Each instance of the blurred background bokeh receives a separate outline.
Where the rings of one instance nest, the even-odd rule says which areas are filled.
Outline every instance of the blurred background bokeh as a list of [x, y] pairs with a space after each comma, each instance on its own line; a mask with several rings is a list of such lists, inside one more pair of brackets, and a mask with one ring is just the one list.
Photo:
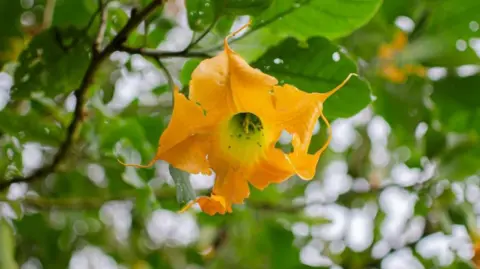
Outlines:
[[[294, 269], [309, 268], [354, 269], [480, 268], [480, 254], [475, 255], [475, 244], [480, 245], [480, 106], [480, 0], [170, 0], [166, 1], [150, 0], [0, 0], [0, 268], [11, 269], [104, 269], [119, 268], [146, 269], [255, 268]], [[261, 191], [253, 188], [245, 204], [235, 206], [232, 214], [209, 216], [196, 207], [182, 215], [176, 212], [190, 199], [210, 192], [215, 176], [189, 175], [159, 160], [150, 170], [121, 166], [116, 159], [132, 163], [146, 163], [154, 156], [159, 137], [167, 125], [172, 111], [172, 84], [178, 85], [185, 94], [192, 71], [203, 59], [216, 55], [222, 48], [223, 38], [250, 20], [253, 25], [231, 40], [231, 46], [253, 66], [276, 77], [281, 84], [290, 83], [307, 92], [325, 92], [339, 84], [351, 71], [360, 74], [323, 106], [326, 117], [332, 122], [333, 138], [328, 149], [320, 159], [315, 178], [308, 182], [295, 177]], [[318, 149], [327, 139], [324, 124], [319, 121], [312, 140], [311, 150]], [[291, 150], [291, 136], [285, 131], [278, 142], [279, 149]], [[144, 15], [119, 43], [115, 38], [140, 15]], [[95, 56], [98, 49], [113, 49], [101, 62]], [[86, 71], [93, 62], [98, 62], [93, 75]], [[78, 93], [81, 88], [82, 107], [78, 107]], [[147, 15], [141, 12], [155, 5]]]

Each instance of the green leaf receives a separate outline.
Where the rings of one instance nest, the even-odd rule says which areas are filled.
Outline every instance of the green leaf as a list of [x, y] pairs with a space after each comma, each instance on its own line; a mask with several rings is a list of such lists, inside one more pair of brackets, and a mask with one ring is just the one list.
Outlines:
[[169, 166], [170, 173], [175, 183], [177, 195], [177, 201], [179, 204], [183, 204], [188, 202], [189, 201], [196, 199], [196, 195], [189, 178], [189, 174], [172, 166]]
[[298, 260], [299, 251], [293, 244], [294, 237], [291, 231], [287, 230], [280, 225], [275, 223], [272, 223], [266, 227], [266, 231], [272, 247], [271, 251], [272, 253], [270, 263], [270, 268], [294, 268], [295, 265], [299, 264], [299, 258]]
[[22, 202], [18, 200], [12, 200], [6, 203], [11, 207], [11, 208], [14, 212], [16, 216], [16, 219], [22, 219], [22, 218], [24, 214], [22, 206]]
[[220, 4], [217, 5], [224, 5], [219, 7], [222, 12], [233, 15], [257, 15], [268, 8], [274, 0], [220, 0]]
[[107, 33], [109, 28], [117, 32], [120, 31], [121, 28], [125, 26], [128, 21], [129, 17], [126, 11], [120, 7], [111, 7], [108, 12], [108, 16]]
[[436, 109], [438, 113], [439, 118], [445, 127], [449, 130], [457, 132], [465, 132], [469, 130], [476, 130], [480, 135], [480, 109], [479, 105], [480, 95], [480, 76], [474, 75], [475, 76], [463, 77], [455, 77], [451, 76], [435, 82], [433, 84], [434, 90], [431, 96], [432, 99], [436, 105]]
[[14, 76], [15, 82], [12, 88], [12, 98], [28, 98], [33, 92], [41, 92], [50, 97], [54, 97], [61, 94], [70, 92], [78, 88], [85, 73], [90, 59], [89, 52], [90, 47], [88, 45], [81, 43], [69, 50], [65, 50], [60, 46], [53, 30], [49, 30], [38, 35], [32, 40], [27, 50], [23, 51], [19, 59], [20, 64], [17, 69]]
[[202, 31], [204, 30], [214, 23], [215, 17], [215, 9], [216, 9], [214, 0], [185, 0], [185, 3], [187, 11], [187, 17], [190, 28], [194, 31]]
[[236, 17], [237, 16], [230, 15], [226, 15], [219, 18], [213, 30], [217, 35], [222, 36], [227, 36], [230, 32]]
[[10, 178], [16, 176], [21, 176], [23, 167], [22, 152], [22, 148], [18, 145], [10, 141], [5, 143], [1, 144], [0, 155], [0, 178]]
[[[25, 45], [24, 35], [22, 29], [20, 18], [24, 10], [21, 5], [21, 1], [0, 1], [0, 25], [4, 25], [0, 29], [0, 70], [2, 70], [4, 64], [7, 62], [16, 60], [18, 56], [23, 49]], [[5, 27], [6, 24], [9, 27]]]
[[[69, 227], [65, 227], [59, 231], [51, 228], [47, 217], [43, 214], [32, 214], [30, 215], [26, 215], [21, 221], [15, 221], [16, 232], [20, 243], [19, 247], [22, 247], [21, 251], [17, 251], [17, 255], [23, 256], [25, 260], [33, 256], [38, 258], [42, 264], [56, 265], [52, 268], [68, 268], [68, 264], [70, 259], [72, 250], [59, 247], [61, 246], [59, 241], [61, 233], [60, 231], [69, 230], [73, 229]], [[60, 252], [64, 255], [59, 255]], [[61, 222], [63, 220], [57, 220]]]
[[167, 33], [173, 28], [174, 24], [170, 20], [163, 18], [158, 18], [148, 24], [148, 33], [147, 35], [136, 32], [132, 33], [129, 37], [127, 41], [127, 45], [134, 47], [140, 47], [157, 48], [161, 42], [163, 42], [166, 38]]
[[7, 109], [0, 111], [0, 130], [18, 138], [21, 142], [34, 141], [47, 145], [58, 146], [59, 142], [63, 140], [63, 130], [58, 125], [53, 123], [48, 120], [41, 117], [33, 110], [25, 115], [19, 115]]
[[[300, 45], [298, 41], [292, 38], [288, 38], [278, 45], [271, 48], [252, 65], [277, 78], [280, 84], [291, 84], [300, 89], [307, 92], [326, 92], [334, 88], [342, 82], [351, 73], [358, 72], [355, 63], [337, 47], [324, 38], [317, 37], [309, 39], [305, 45]], [[324, 106], [324, 111], [327, 118], [331, 120], [338, 118], [344, 118], [352, 116], [367, 106], [370, 102], [370, 91], [367, 83], [356, 77], [352, 77], [348, 83], [340, 90], [328, 99]]]
[[221, 28], [228, 27], [229, 21], [233, 21], [232, 17], [244, 15], [258, 15], [268, 8], [274, 0], [186, 0], [187, 16], [190, 28], [195, 31], [204, 31], [223, 16], [227, 16], [227, 19], [221, 23], [228, 26], [220, 26]]
[[56, 26], [58, 27], [65, 28], [69, 26], [73, 26], [79, 29], [86, 26], [98, 7], [97, 6], [98, 1], [80, 0], [71, 1], [69, 0], [56, 0], [55, 9], [53, 15], [52, 26]]
[[311, 0], [274, 0], [270, 7], [258, 17], [255, 18], [253, 28], [257, 28], [264, 25], [281, 38], [288, 36], [304, 39], [314, 36], [323, 36], [327, 38], [332, 39], [345, 36], [367, 23], [377, 11], [381, 5], [382, 0], [331, 0], [327, 1]]
[[195, 69], [200, 63], [203, 60], [197, 59], [191, 59], [187, 61], [186, 61], [181, 71], [180, 76], [180, 81], [182, 84], [183, 85], [187, 85], [189, 84], [191, 79], [191, 75]]
[[6, 219], [0, 218], [0, 268], [4, 268], [15, 269], [19, 268], [16, 262], [15, 257], [15, 246], [16, 244], [15, 239], [14, 232], [11, 226]]

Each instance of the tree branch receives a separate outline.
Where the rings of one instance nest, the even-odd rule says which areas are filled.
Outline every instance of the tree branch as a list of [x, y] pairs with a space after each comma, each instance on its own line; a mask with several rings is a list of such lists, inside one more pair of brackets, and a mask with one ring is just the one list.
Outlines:
[[132, 54], [141, 54], [139, 55], [154, 57], [159, 59], [164, 58], [178, 57], [193, 58], [207, 58], [211, 57], [209, 54], [201, 52], [191, 52], [187, 50], [180, 51], [176, 52], [170, 52], [152, 49], [144, 48], [134, 48], [122, 45], [118, 50]]
[[[83, 119], [83, 111], [86, 100], [85, 99], [88, 88], [92, 85], [94, 76], [101, 63], [106, 59], [116, 50], [120, 48], [122, 44], [126, 39], [129, 33], [133, 30], [153, 11], [165, 1], [162, 0], [153, 0], [149, 5], [139, 12], [132, 15], [127, 23], [107, 46], [104, 50], [94, 55], [89, 65], [78, 89], [73, 92], [76, 98], [76, 104], [72, 121], [68, 127], [65, 139], [60, 146], [58, 151], [54, 157], [52, 163], [37, 170], [32, 175], [25, 177], [20, 177], [14, 178], [8, 181], [4, 181], [0, 182], [0, 191], [4, 190], [14, 183], [25, 182], [29, 183], [44, 177], [54, 171], [67, 154]], [[103, 19], [99, 29], [103, 28], [106, 21], [105, 22]]]
[[[40, 210], [50, 210], [54, 209], [63, 210], [93, 210], [98, 209], [108, 202], [115, 201], [135, 200], [137, 195], [137, 190], [133, 190], [131, 191], [126, 191], [113, 195], [109, 195], [101, 197], [76, 197], [54, 198], [49, 198], [37, 196], [26, 196], [20, 199], [14, 200], [10, 200], [3, 196], [0, 196], [0, 202], [13, 203], [18, 202], [25, 206], [31, 207]], [[167, 189], [163, 188], [154, 193], [157, 200], [164, 200], [175, 199], [176, 195], [175, 189]]]

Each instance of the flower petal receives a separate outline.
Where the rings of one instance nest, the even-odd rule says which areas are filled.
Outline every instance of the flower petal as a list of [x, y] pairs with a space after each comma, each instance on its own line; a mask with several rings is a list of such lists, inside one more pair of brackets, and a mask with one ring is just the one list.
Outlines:
[[250, 193], [248, 183], [248, 179], [251, 174], [251, 169], [247, 167], [238, 167], [230, 166], [221, 168], [212, 163], [212, 166], [216, 174], [215, 183], [213, 189], [212, 194], [224, 197], [227, 205], [235, 204], [239, 204], [243, 203], [244, 199], [248, 197]]
[[[319, 158], [330, 142], [331, 138], [331, 132], [329, 123], [324, 116], [322, 111], [325, 100], [345, 85], [351, 77], [357, 75], [352, 73], [339, 85], [335, 88], [325, 93], [305, 93], [290, 85], [279, 86], [275, 87], [276, 108], [279, 114], [279, 125], [286, 130], [292, 135], [292, 143], [294, 151], [287, 156], [296, 172], [301, 178], [307, 180], [312, 179], [315, 174], [316, 167]], [[325, 121], [329, 132], [329, 136], [324, 146], [313, 155], [307, 153], [310, 143], [314, 127], [319, 116]]]
[[229, 90], [228, 65], [228, 58], [227, 53], [223, 52], [212, 58], [202, 61], [192, 73], [192, 78], [190, 82], [190, 86], [189, 99], [200, 104], [207, 112], [209, 116], [213, 115], [215, 117], [230, 115], [234, 109], [234, 105], [230, 89]]
[[211, 141], [210, 135], [200, 134], [196, 134], [185, 139], [168, 150], [164, 151], [160, 147], [155, 158], [163, 160], [169, 163], [173, 166], [177, 168], [193, 174], [201, 173], [204, 174], [211, 174], [210, 166], [208, 160], [206, 159]]
[[[320, 116], [326, 124], [328, 131], [328, 136], [327, 140], [321, 148], [314, 154], [310, 154], [306, 151], [295, 151], [289, 154], [288, 157], [295, 170], [296, 174], [301, 178], [305, 180], [311, 180], [315, 176], [316, 168], [319, 159], [322, 154], [328, 146], [330, 142], [332, 137], [331, 132], [331, 128], [329, 123], [322, 113]], [[294, 146], [295, 149], [295, 143]]]
[[198, 203], [202, 211], [212, 216], [218, 213], [224, 215], [227, 211], [228, 213], [232, 212], [232, 210], [231, 205], [227, 205], [226, 201], [225, 201], [224, 197], [212, 194], [210, 197], [204, 196], [199, 197], [192, 201], [191, 201], [180, 210], [179, 213], [182, 213], [186, 211], [190, 208], [196, 203]]
[[191, 173], [210, 173], [208, 161], [206, 159], [209, 144], [210, 136], [208, 135], [211, 122], [209, 118], [205, 116], [203, 109], [198, 105], [186, 99], [184, 95], [178, 92], [177, 87], [174, 91], [174, 107], [171, 120], [168, 126], [159, 139], [159, 144], [156, 155], [147, 165], [127, 164], [122, 165], [143, 168], [151, 167], [157, 160], [164, 160], [176, 167]]
[[224, 215], [227, 212], [232, 212], [231, 205], [227, 205], [226, 201], [225, 201], [224, 197], [212, 194], [209, 198], [204, 196], [198, 198], [197, 201], [202, 211], [210, 215], [213, 215], [217, 213]]
[[247, 24], [224, 39], [224, 51], [212, 58], [202, 61], [192, 74], [192, 79], [190, 83], [190, 92], [189, 96], [190, 100], [200, 103], [207, 112], [215, 115], [215, 117], [222, 116], [226, 117], [239, 112], [249, 112], [255, 114], [262, 119], [274, 113], [271, 90], [278, 82], [275, 78], [253, 68], [243, 59], [229, 47], [227, 39], [250, 24]]
[[271, 183], [278, 183], [282, 182], [292, 176], [294, 172], [292, 166], [289, 162], [284, 153], [280, 150], [276, 148], [271, 148], [266, 154], [266, 155], [255, 167], [252, 174], [249, 178], [249, 182], [258, 189], [263, 189]]
[[275, 86], [275, 92], [276, 104], [278, 115], [279, 125], [292, 135], [292, 144], [295, 144], [295, 150], [307, 151], [311, 138], [314, 127], [318, 118], [322, 112], [323, 105], [321, 95], [317, 93], [310, 94], [302, 91], [290, 85], [287, 84], [283, 86]]

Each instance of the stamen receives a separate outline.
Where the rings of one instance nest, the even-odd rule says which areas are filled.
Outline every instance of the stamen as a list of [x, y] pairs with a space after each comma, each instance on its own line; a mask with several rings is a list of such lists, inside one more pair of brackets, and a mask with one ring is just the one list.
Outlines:
[[251, 123], [250, 120], [250, 114], [247, 113], [245, 116], [245, 117], [242, 123], [244, 130], [244, 131], [247, 135], [249, 132], [249, 127]]

